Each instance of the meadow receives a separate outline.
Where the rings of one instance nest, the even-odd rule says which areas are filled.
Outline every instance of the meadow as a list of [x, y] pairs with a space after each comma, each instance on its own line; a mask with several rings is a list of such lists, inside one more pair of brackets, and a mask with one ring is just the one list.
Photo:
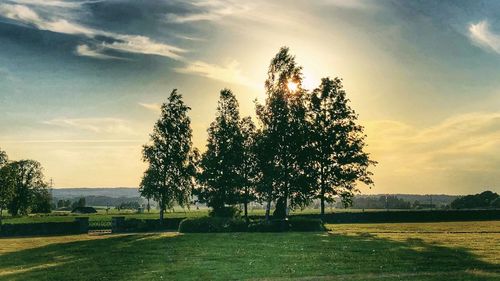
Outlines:
[[329, 232], [303, 233], [231, 233], [209, 234], [180, 234], [175, 232], [140, 234], [125, 234], [94, 236], [90, 235], [14, 238], [0, 238], [0, 280], [209, 280], [299, 280], [500, 280], [500, 221], [479, 222], [415, 223], [371, 224], [329, 224]]

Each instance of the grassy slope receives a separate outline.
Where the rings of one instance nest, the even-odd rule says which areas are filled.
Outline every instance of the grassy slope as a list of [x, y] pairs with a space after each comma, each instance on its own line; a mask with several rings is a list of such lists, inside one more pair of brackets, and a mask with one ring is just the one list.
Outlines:
[[[330, 225], [331, 233], [273, 233], [196, 234], [180, 235], [175, 233], [97, 236], [88, 235], [7, 239], [0, 239], [0, 280], [183, 280], [274, 279], [287, 280], [292, 278], [324, 280], [500, 280], [500, 222], [457, 223]], [[470, 233], [453, 233], [467, 229]], [[478, 228], [482, 233], [474, 232]]]

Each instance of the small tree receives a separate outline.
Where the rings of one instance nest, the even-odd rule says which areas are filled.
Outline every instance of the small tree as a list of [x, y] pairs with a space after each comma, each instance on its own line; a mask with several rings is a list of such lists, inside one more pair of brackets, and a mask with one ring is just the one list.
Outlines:
[[226, 210], [227, 205], [233, 205], [239, 203], [240, 199], [240, 191], [244, 183], [243, 171], [242, 171], [244, 159], [244, 141], [240, 126], [239, 106], [235, 96], [230, 90], [225, 89], [220, 92], [216, 118], [211, 124], [208, 130], [207, 151], [202, 155], [200, 163], [201, 172], [199, 175], [200, 186], [197, 192], [200, 202], [206, 202], [208, 206], [212, 207], [215, 215], [220, 216], [227, 215]]
[[148, 163], [149, 167], [145, 173], [141, 183], [141, 195], [144, 191], [144, 196], [152, 196], [158, 202], [160, 210], [160, 220], [163, 220], [164, 212], [167, 206], [175, 202], [182, 206], [188, 204], [193, 184], [194, 169], [192, 161], [192, 131], [190, 127], [190, 119], [186, 113], [191, 109], [185, 105], [182, 100], [182, 96], [178, 94], [177, 90], [173, 90], [168, 99], [168, 102], [162, 105], [160, 118], [156, 123], [152, 134], [150, 135], [151, 143], [143, 147], [143, 160]]
[[345, 206], [350, 205], [353, 195], [358, 192], [357, 185], [358, 181], [368, 185], [374, 184], [371, 178], [372, 173], [367, 169], [371, 166], [376, 165], [375, 161], [370, 160], [369, 154], [364, 151], [366, 146], [365, 141], [364, 128], [357, 124], [357, 116], [355, 112], [350, 106], [340, 79], [323, 78], [320, 87], [315, 89], [310, 98], [308, 113], [311, 128], [310, 135], [313, 149], [311, 150], [313, 159], [314, 171], [309, 174], [313, 176], [317, 187], [317, 196], [321, 202], [321, 215], [325, 214], [325, 201], [330, 202], [334, 201], [335, 196], [340, 196]]
[[8, 205], [9, 212], [13, 215], [23, 214], [24, 215], [28, 214], [29, 210], [32, 205], [35, 193], [47, 188], [48, 186], [44, 181], [43, 171], [40, 163], [33, 160], [20, 160], [8, 164], [14, 177], [14, 189], [13, 196]]
[[8, 157], [5, 151], [0, 150], [0, 220], [1, 222], [4, 208], [5, 210], [12, 199], [14, 187], [14, 176], [11, 165], [7, 165], [9, 164]]

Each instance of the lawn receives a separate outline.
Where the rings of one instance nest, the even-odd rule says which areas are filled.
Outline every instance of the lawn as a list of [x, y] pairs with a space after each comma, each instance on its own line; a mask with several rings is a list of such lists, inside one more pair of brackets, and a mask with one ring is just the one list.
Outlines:
[[330, 233], [266, 233], [190, 234], [166, 233], [94, 236], [84, 235], [28, 238], [0, 239], [0, 280], [230, 280], [251, 279], [280, 280], [298, 279], [315, 280], [500, 280], [500, 222], [447, 223], [329, 225]]

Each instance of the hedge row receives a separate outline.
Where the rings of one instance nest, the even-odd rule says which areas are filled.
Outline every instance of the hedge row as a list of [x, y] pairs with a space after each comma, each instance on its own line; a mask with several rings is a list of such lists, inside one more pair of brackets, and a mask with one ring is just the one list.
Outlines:
[[55, 235], [72, 234], [76, 234], [85, 233], [86, 231], [82, 231], [81, 224], [75, 221], [76, 222], [57, 222], [37, 223], [15, 224], [4, 224], [0, 225], [0, 236], [20, 236], [43, 235]]
[[[479, 221], [500, 220], [500, 210], [441, 210], [421, 211], [380, 211], [358, 212], [347, 212], [327, 214], [322, 218], [325, 223], [374, 223], [397, 222], [436, 222], [459, 221]], [[311, 215], [304, 215], [305, 217], [314, 218], [319, 218], [320, 214], [315, 214]]]
[[180, 223], [184, 218], [176, 218], [164, 219], [162, 223], [159, 219], [143, 219], [129, 218], [131, 219], [126, 219], [113, 231], [118, 232], [145, 232], [158, 231], [173, 230], [177, 230]]
[[241, 219], [231, 218], [203, 217], [199, 218], [188, 218], [181, 221], [179, 228], [179, 232], [186, 233], [209, 233], [232, 232], [273, 232], [296, 231], [324, 231], [325, 229], [323, 223], [320, 219], [297, 217], [293, 217], [288, 220], [273, 220], [269, 221], [261, 220], [256, 220], [249, 223]]

